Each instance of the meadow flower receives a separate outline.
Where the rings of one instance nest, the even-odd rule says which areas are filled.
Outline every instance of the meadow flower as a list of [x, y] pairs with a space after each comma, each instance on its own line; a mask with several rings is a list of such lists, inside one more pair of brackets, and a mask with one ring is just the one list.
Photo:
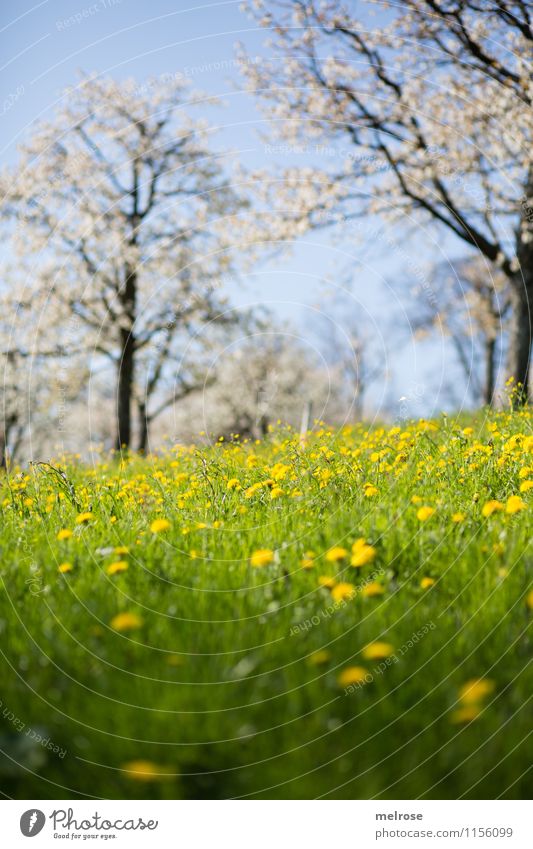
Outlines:
[[435, 585], [435, 581], [433, 578], [429, 577], [424, 577], [420, 582], [420, 587], [423, 589], [428, 589]]
[[312, 551], [306, 551], [301, 561], [301, 566], [305, 569], [311, 569], [314, 565], [314, 561], [315, 553]]
[[482, 514], [485, 518], [491, 516], [494, 512], [498, 512], [504, 510], [504, 505], [500, 501], [496, 500], [490, 500], [485, 503], [482, 509]]
[[362, 656], [368, 660], [383, 660], [388, 658], [394, 654], [394, 648], [390, 643], [377, 641], [369, 644], [364, 647], [362, 651]]
[[475, 704], [489, 695], [495, 690], [495, 683], [490, 679], [479, 678], [481, 679], [471, 679], [461, 686], [458, 694], [459, 700], [465, 704]]
[[83, 524], [88, 522], [91, 521], [94, 517], [92, 512], [86, 511], [88, 512], [83, 512], [79, 514], [76, 518], [76, 523], [79, 524]]
[[110, 622], [110, 627], [119, 632], [125, 632], [138, 629], [143, 626], [143, 621], [137, 614], [129, 612], [125, 612], [116, 615]]
[[58, 571], [63, 574], [72, 571], [72, 564], [68, 562], [63, 562], [65, 563], [60, 564], [58, 568]]
[[153, 520], [150, 526], [150, 531], [154, 534], [158, 534], [167, 530], [171, 527], [170, 523], [167, 519], [163, 518]]
[[331, 590], [331, 595], [334, 601], [343, 601], [353, 597], [356, 593], [356, 589], [354, 585], [346, 582], [340, 582], [334, 586]]
[[272, 563], [274, 559], [274, 552], [269, 549], [260, 549], [255, 551], [254, 551], [250, 557], [250, 564], [254, 567], [261, 567], [266, 566]]
[[276, 499], [284, 495], [284, 490], [279, 487], [273, 487], [271, 490], [270, 495], [272, 500]]
[[521, 511], [527, 508], [526, 502], [517, 495], [513, 495], [508, 498], [505, 509], [506, 513], [511, 515]]
[[524, 480], [520, 485], [520, 492], [523, 493], [527, 492], [531, 489], [533, 488], [533, 480], [527, 479], [529, 480]]
[[482, 708], [478, 704], [473, 704], [458, 709], [452, 712], [450, 716], [450, 721], [454, 724], [464, 724], [475, 720], [481, 712]]
[[435, 508], [425, 505], [418, 509], [417, 514], [416, 514], [419, 521], [424, 522], [431, 518], [435, 513]]
[[464, 513], [460, 512], [456, 512], [454, 513], [453, 513], [451, 518], [452, 522], [456, 523], [460, 523], [464, 521], [466, 519], [466, 515]]
[[376, 548], [366, 543], [365, 538], [357, 539], [352, 546], [351, 566], [356, 567], [361, 567], [373, 562], [377, 554]]
[[336, 579], [330, 576], [321, 576], [318, 578], [318, 582], [321, 587], [328, 589], [332, 589], [336, 584]]
[[227, 489], [231, 491], [232, 490], [237, 490], [241, 488], [239, 480], [237, 478], [233, 478], [227, 481]]
[[326, 561], [335, 563], [341, 561], [347, 556], [348, 552], [345, 548], [339, 547], [333, 547], [326, 553], [325, 557]]
[[57, 536], [57, 540], [62, 541], [71, 538], [73, 533], [72, 530], [68, 529], [63, 529], [58, 532]]
[[346, 687], [353, 684], [358, 684], [364, 682], [368, 674], [367, 670], [361, 666], [350, 666], [343, 669], [336, 679], [340, 687]]
[[377, 487], [370, 483], [366, 483], [365, 485], [364, 483], [364, 493], [365, 497], [372, 497], [378, 494], [379, 491]]
[[129, 548], [126, 546], [118, 546], [113, 549], [113, 550], [115, 554], [120, 555], [124, 555], [129, 553]]
[[385, 591], [383, 587], [380, 583], [376, 582], [372, 582], [365, 585], [361, 590], [361, 594], [365, 597], [373, 597], [382, 595]]
[[112, 563], [107, 567], [106, 571], [108, 575], [112, 575], [128, 570], [128, 565], [127, 561], [121, 560]]
[[319, 650], [311, 654], [308, 658], [308, 664], [312, 666], [318, 666], [323, 665], [329, 662], [331, 658], [331, 654], [328, 650], [322, 649], [324, 650]]
[[128, 778], [139, 781], [155, 781], [167, 778], [172, 777], [168, 772], [164, 772], [160, 766], [152, 762], [144, 760], [135, 760], [123, 764], [121, 768]]

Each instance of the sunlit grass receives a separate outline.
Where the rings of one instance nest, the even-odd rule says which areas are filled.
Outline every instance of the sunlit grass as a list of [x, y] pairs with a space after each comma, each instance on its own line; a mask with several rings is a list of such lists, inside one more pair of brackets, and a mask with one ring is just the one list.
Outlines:
[[2, 485], [2, 735], [4, 792], [19, 798], [79, 796], [118, 797], [419, 797], [518, 797], [527, 793], [527, 707], [532, 681], [526, 682], [531, 606], [529, 542], [533, 472], [531, 412], [480, 414], [473, 420], [404, 423], [387, 427], [316, 428], [305, 442], [281, 427], [262, 443], [235, 441], [175, 448], [158, 457], [105, 458], [90, 468], [64, 458], [22, 471], [12, 470]]

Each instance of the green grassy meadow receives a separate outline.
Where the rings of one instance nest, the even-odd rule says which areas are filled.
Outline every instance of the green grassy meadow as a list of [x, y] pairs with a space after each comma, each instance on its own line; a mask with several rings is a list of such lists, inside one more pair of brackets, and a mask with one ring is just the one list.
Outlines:
[[303, 445], [291, 429], [277, 428], [261, 444], [235, 438], [210, 445], [178, 446], [157, 457], [105, 457], [92, 466], [68, 457], [9, 471], [1, 481], [0, 702], [1, 790], [13, 798], [524, 798], [532, 786], [527, 741], [530, 728], [531, 518], [533, 491], [533, 418], [528, 409], [389, 426], [317, 427]]

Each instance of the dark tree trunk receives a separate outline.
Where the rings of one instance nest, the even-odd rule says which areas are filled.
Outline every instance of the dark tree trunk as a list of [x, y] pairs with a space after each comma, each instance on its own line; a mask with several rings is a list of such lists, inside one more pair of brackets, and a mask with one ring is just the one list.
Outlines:
[[495, 382], [495, 374], [496, 370], [495, 366], [496, 344], [496, 340], [490, 337], [486, 340], [485, 347], [485, 373], [484, 396], [484, 403], [488, 406], [492, 406], [494, 402]]
[[120, 334], [122, 355], [118, 364], [117, 387], [117, 422], [116, 449], [129, 448], [131, 441], [131, 413], [134, 371], [134, 339], [129, 331], [121, 329]]
[[139, 429], [138, 444], [138, 451], [141, 453], [146, 453], [148, 447], [149, 433], [149, 425], [150, 423], [147, 414], [146, 406], [145, 402], [138, 402], [138, 425]]
[[117, 430], [115, 446], [119, 452], [122, 448], [129, 448], [131, 443], [131, 419], [132, 403], [134, 388], [134, 372], [135, 340], [133, 332], [136, 304], [136, 272], [127, 269], [125, 286], [121, 296], [121, 300], [126, 326], [120, 328], [120, 356], [118, 364], [117, 385]]
[[527, 179], [524, 198], [521, 205], [521, 217], [518, 230], [516, 252], [519, 268], [510, 281], [511, 292], [510, 296], [511, 308], [511, 317], [509, 335], [508, 368], [508, 377], [514, 379], [514, 386], [518, 386], [516, 393], [516, 402], [525, 403], [529, 400], [529, 385], [533, 322], [533, 209], [529, 204], [529, 199], [533, 194], [533, 168], [531, 168]]
[[[511, 280], [511, 315], [509, 333], [508, 366], [508, 377], [514, 379], [513, 387], [518, 387], [516, 393], [516, 400], [520, 403], [526, 403], [528, 399], [530, 364], [532, 337], [533, 283], [533, 268], [523, 268], [523, 278], [521, 273]], [[527, 286], [527, 276], [531, 285]]]

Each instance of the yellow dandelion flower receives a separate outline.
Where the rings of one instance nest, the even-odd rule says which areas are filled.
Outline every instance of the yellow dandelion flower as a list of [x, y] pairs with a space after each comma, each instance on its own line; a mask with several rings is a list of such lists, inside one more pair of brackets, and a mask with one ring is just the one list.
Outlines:
[[475, 720], [481, 712], [481, 706], [474, 704], [472, 704], [453, 711], [450, 716], [450, 721], [454, 724], [464, 724]]
[[334, 601], [343, 601], [353, 597], [356, 593], [356, 589], [354, 585], [346, 582], [340, 582], [334, 586], [331, 590], [331, 595]]
[[114, 548], [114, 553], [118, 555], [124, 555], [129, 553], [129, 548], [126, 546], [118, 546]]
[[321, 587], [328, 589], [333, 589], [336, 583], [336, 581], [333, 577], [329, 576], [321, 576], [318, 578], [318, 582]]
[[344, 548], [338, 546], [332, 548], [326, 553], [325, 558], [327, 562], [338, 562], [344, 559], [347, 555], [348, 551]]
[[231, 491], [232, 490], [237, 490], [241, 488], [239, 480], [237, 478], [233, 478], [227, 481], [227, 489]]
[[83, 512], [79, 514], [76, 518], [76, 523], [78, 524], [82, 524], [86, 523], [90, 521], [94, 518], [94, 516], [92, 512], [86, 511], [88, 512]]
[[533, 480], [527, 479], [529, 480], [524, 480], [520, 485], [520, 491], [521, 493], [525, 493], [529, 491], [529, 490], [533, 488]]
[[127, 561], [121, 560], [112, 563], [107, 567], [106, 571], [108, 575], [112, 575], [128, 570], [128, 565]]
[[372, 582], [365, 585], [361, 590], [361, 594], [365, 597], [374, 597], [378, 596], [383, 595], [385, 591], [382, 585], [377, 582]]
[[128, 612], [124, 612], [116, 615], [110, 622], [110, 627], [119, 632], [125, 632], [138, 629], [143, 626], [143, 620], [136, 614]]
[[367, 483], [368, 484], [364, 484], [364, 493], [365, 497], [372, 497], [378, 494], [379, 490], [373, 484]]
[[481, 679], [471, 679], [459, 688], [459, 700], [465, 704], [474, 704], [488, 696], [495, 690], [495, 682], [489, 679], [479, 678]]
[[71, 571], [72, 571], [72, 564], [68, 562], [66, 562], [59, 565], [58, 570], [61, 573], [67, 573]]
[[154, 520], [150, 525], [150, 531], [154, 534], [158, 534], [167, 530], [171, 527], [170, 523], [167, 519], [163, 518], [159, 518]]
[[57, 536], [57, 540], [62, 541], [71, 538], [73, 533], [72, 530], [68, 529], [63, 529], [58, 532]]
[[284, 490], [279, 487], [273, 487], [270, 492], [270, 496], [272, 500], [276, 499], [284, 495]]
[[429, 577], [424, 577], [420, 582], [420, 587], [425, 590], [430, 588], [435, 585], [435, 581], [433, 578]]
[[417, 517], [420, 522], [425, 522], [433, 516], [435, 512], [435, 508], [425, 505], [418, 509], [417, 513]]
[[527, 508], [526, 502], [517, 495], [513, 495], [508, 498], [505, 509], [506, 513], [511, 515], [521, 511]]
[[308, 664], [312, 666], [317, 666], [324, 665], [330, 661], [331, 657], [331, 653], [327, 650], [319, 650], [311, 654], [308, 658]]
[[261, 549], [254, 551], [250, 557], [250, 564], [254, 567], [261, 567], [266, 566], [272, 563], [274, 559], [274, 554], [272, 550], [268, 549]]
[[337, 680], [339, 686], [346, 687], [355, 684], [363, 683], [367, 677], [368, 673], [366, 669], [361, 666], [348, 666], [338, 675]]
[[362, 649], [362, 656], [368, 660], [382, 660], [388, 658], [394, 654], [394, 648], [390, 643], [377, 641], [369, 644]]
[[500, 501], [496, 500], [490, 500], [485, 503], [482, 509], [482, 514], [485, 518], [491, 516], [494, 512], [498, 512], [504, 510], [504, 505]]
[[170, 777], [168, 773], [162, 772], [162, 768], [156, 764], [152, 762], [144, 760], [135, 760], [123, 764], [121, 768], [128, 778], [139, 781], [156, 781]]
[[460, 523], [464, 521], [466, 519], [466, 515], [464, 513], [460, 512], [456, 512], [454, 513], [453, 513], [451, 518], [452, 522], [456, 523]]
[[376, 548], [363, 542], [363, 544], [358, 545], [355, 543], [352, 549], [351, 564], [354, 567], [361, 567], [373, 562], [377, 554]]

